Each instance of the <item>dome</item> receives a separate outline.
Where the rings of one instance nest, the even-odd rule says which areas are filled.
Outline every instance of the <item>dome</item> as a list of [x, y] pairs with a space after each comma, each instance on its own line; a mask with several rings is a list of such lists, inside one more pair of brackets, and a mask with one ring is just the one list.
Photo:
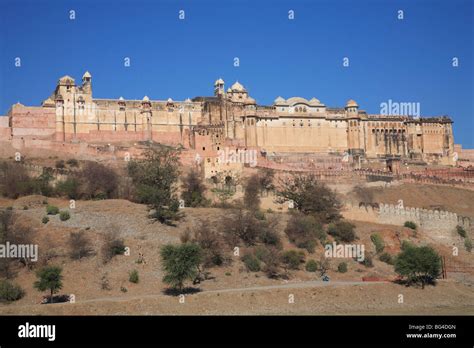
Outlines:
[[119, 98], [120, 101], [124, 101], [124, 99], [121, 95]]
[[286, 105], [286, 100], [280, 96], [279, 96], [274, 100], [274, 104], [277, 105]]
[[241, 85], [237, 80], [231, 87], [232, 91], [237, 91], [242, 92], [246, 91], [246, 90], [243, 85]]
[[82, 78], [84, 79], [87, 78], [91, 78], [91, 74], [87, 71], [86, 71], [83, 76]]
[[323, 106], [323, 104], [318, 99], [313, 97], [309, 102], [310, 105], [313, 106]]
[[145, 95], [143, 99], [144, 102], [149, 102], [150, 101], [149, 97]]
[[218, 85], [222, 85], [224, 84], [224, 80], [223, 82], [222, 78], [218, 78], [220, 79], [216, 80], [214, 85], [216, 86]]
[[352, 100], [347, 101], [346, 106], [347, 107], [358, 107], [358, 105], [355, 101], [351, 99]]
[[168, 98], [167, 101], [169, 103], [173, 103], [173, 102], [172, 98]]
[[229, 93], [233, 92], [232, 91], [231, 88], [228, 88], [227, 91]]
[[304, 98], [300, 97], [292, 97], [287, 100], [287, 103], [290, 105], [300, 104], [304, 104], [309, 105], [309, 101]]

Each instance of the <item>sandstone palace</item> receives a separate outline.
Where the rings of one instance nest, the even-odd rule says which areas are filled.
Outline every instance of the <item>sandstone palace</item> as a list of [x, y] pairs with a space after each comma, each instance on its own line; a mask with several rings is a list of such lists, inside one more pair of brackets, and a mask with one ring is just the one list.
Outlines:
[[361, 110], [357, 102], [350, 100], [342, 107], [329, 107], [316, 98], [307, 99], [300, 97], [283, 98], [278, 96], [272, 105], [258, 105], [242, 84], [236, 82], [226, 90], [222, 78], [214, 82], [214, 96], [200, 96], [183, 101], [165, 100], [152, 100], [146, 96], [142, 100], [112, 99], [93, 98], [92, 75], [87, 71], [78, 85], [70, 75], [60, 78], [53, 93], [39, 106], [25, 106], [19, 103], [12, 106], [6, 117], [0, 117], [0, 135], [3, 141], [9, 140], [15, 149], [87, 143], [115, 143], [151, 141], [166, 144], [181, 144], [185, 149], [206, 153], [226, 147], [257, 149], [259, 154], [320, 154], [339, 155], [346, 154], [366, 159], [399, 158], [453, 166], [455, 160], [452, 121], [449, 117], [424, 117], [373, 115]]

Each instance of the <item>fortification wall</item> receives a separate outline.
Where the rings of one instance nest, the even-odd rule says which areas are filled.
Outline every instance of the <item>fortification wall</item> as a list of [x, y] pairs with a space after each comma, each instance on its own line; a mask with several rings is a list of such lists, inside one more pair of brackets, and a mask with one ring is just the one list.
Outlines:
[[12, 125], [12, 135], [15, 137], [25, 138], [27, 137], [34, 138], [53, 139], [55, 132], [55, 126], [56, 117], [54, 108], [32, 107], [27, 107], [16, 103], [11, 109]]
[[471, 229], [471, 220], [469, 217], [461, 216], [455, 213], [447, 211], [430, 210], [419, 208], [398, 206], [398, 205], [379, 203], [361, 203], [357, 206], [347, 205], [343, 213], [344, 217], [348, 219], [383, 224], [388, 224], [392, 225], [403, 226], [406, 221], [413, 221], [421, 229], [430, 233], [435, 237], [447, 238], [451, 238], [453, 232], [458, 225], [467, 229]]

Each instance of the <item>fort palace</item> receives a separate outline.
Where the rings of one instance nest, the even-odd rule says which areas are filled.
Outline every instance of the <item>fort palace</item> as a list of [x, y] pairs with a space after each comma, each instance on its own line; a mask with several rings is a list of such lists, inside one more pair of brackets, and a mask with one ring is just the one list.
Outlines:
[[151, 141], [166, 144], [180, 144], [185, 148], [203, 152], [219, 150], [226, 146], [255, 149], [261, 154], [333, 154], [357, 156], [366, 159], [400, 158], [447, 165], [453, 165], [455, 160], [452, 121], [448, 116], [421, 117], [369, 114], [360, 108], [356, 101], [350, 100], [340, 107], [329, 107], [316, 98], [291, 97], [287, 99], [278, 96], [271, 105], [259, 105], [242, 84], [237, 82], [226, 89], [223, 79], [215, 80], [213, 96], [200, 96], [182, 101], [168, 100], [153, 100], [146, 96], [141, 100], [94, 98], [91, 73], [85, 72], [79, 85], [70, 75], [60, 78], [52, 94], [38, 106], [26, 106], [19, 103], [13, 105], [5, 117], [0, 117], [0, 139], [9, 141], [17, 148], [43, 143], [109, 143]]

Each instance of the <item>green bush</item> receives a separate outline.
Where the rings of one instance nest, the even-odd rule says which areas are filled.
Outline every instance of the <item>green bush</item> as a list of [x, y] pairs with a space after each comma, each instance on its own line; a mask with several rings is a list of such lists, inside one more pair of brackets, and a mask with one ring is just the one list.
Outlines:
[[396, 258], [395, 263], [395, 272], [407, 279], [408, 284], [421, 282], [424, 289], [425, 283], [432, 283], [441, 273], [441, 259], [435, 250], [427, 246], [418, 247], [408, 244]]
[[392, 265], [394, 264], [394, 260], [392, 256], [386, 252], [384, 252], [379, 256], [379, 260], [386, 263], [390, 265]]
[[139, 203], [148, 204], [152, 211], [150, 217], [164, 224], [172, 225], [184, 215], [179, 211], [179, 203], [176, 184], [178, 180], [180, 160], [179, 161], [180, 150], [162, 146], [158, 148], [149, 148], [144, 154], [144, 158], [130, 161], [128, 164], [128, 174], [132, 179], [136, 189], [135, 195]]
[[413, 221], [412, 221], [407, 221], [404, 223], [404, 227], [411, 228], [409, 229], [416, 230], [417, 228], [416, 222], [415, 224]]
[[305, 266], [306, 271], [311, 272], [316, 272], [318, 268], [318, 265], [316, 261], [314, 260], [308, 260]]
[[15, 301], [20, 299], [24, 296], [24, 292], [19, 286], [12, 283], [6, 280], [0, 280], [0, 301], [10, 302]]
[[464, 244], [465, 247], [468, 252], [471, 252], [472, 250], [472, 241], [468, 238], [466, 238]]
[[345, 262], [341, 262], [340, 264], [339, 262], [338, 268], [338, 272], [342, 273], [346, 273], [348, 269], [347, 267], [347, 263]]
[[243, 261], [247, 269], [248, 270], [252, 272], [257, 272], [261, 270], [261, 267], [259, 259], [255, 256], [251, 254], [247, 254], [242, 257], [242, 261]]
[[343, 220], [335, 223], [332, 223], [328, 225], [327, 233], [335, 238], [336, 242], [351, 242], [356, 239], [355, 226], [349, 222]]
[[318, 180], [316, 176], [312, 174], [307, 175], [303, 174], [294, 174], [293, 176], [286, 179], [281, 180], [277, 194], [277, 203], [284, 203], [292, 200], [295, 209], [306, 215], [312, 215], [316, 217], [319, 222], [328, 223], [336, 221], [341, 218], [340, 210], [342, 205], [335, 192], [326, 185]]
[[61, 211], [60, 214], [60, 219], [61, 221], [65, 221], [70, 219], [70, 213], [67, 211]]
[[129, 274], [129, 280], [131, 283], [135, 283], [135, 284], [139, 282], [139, 274], [137, 270], [132, 270]]
[[370, 238], [373, 243], [375, 247], [376, 251], [377, 254], [383, 251], [384, 247], [384, 243], [382, 237], [378, 234], [372, 234], [370, 237]]
[[79, 182], [77, 179], [73, 178], [69, 178], [64, 181], [61, 181], [57, 183], [56, 187], [56, 191], [59, 195], [66, 196], [71, 199], [74, 199], [78, 198], [79, 194]]
[[456, 230], [459, 235], [463, 238], [466, 238], [467, 234], [464, 228], [463, 227], [458, 225], [457, 227], [456, 225]]
[[302, 251], [294, 250], [288, 250], [282, 254], [282, 262], [286, 265], [288, 269], [295, 269], [293, 270], [299, 269], [300, 263], [304, 263], [305, 257], [303, 252]]
[[59, 208], [55, 206], [51, 205], [47, 205], [46, 210], [47, 214], [50, 215], [57, 215], [59, 212]]
[[201, 274], [200, 267], [202, 260], [202, 251], [198, 244], [191, 243], [185, 243], [178, 245], [168, 244], [162, 247], [160, 252], [162, 268], [165, 273], [163, 281], [168, 284], [174, 289], [181, 291], [184, 285], [187, 280], [195, 282]]
[[44, 216], [42, 219], [42, 223], [45, 224], [47, 224], [49, 221], [49, 217], [48, 216]]
[[29, 208], [29, 207], [25, 205], [23, 208], [23, 210], [28, 210]]

